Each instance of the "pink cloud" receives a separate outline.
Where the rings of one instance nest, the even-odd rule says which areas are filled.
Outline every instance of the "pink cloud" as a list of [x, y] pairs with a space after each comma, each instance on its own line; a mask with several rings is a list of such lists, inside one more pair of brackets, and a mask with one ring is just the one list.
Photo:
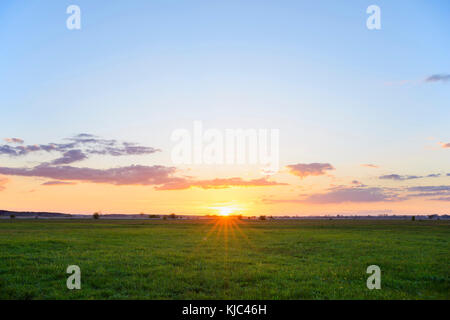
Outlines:
[[321, 204], [346, 203], [382, 202], [406, 200], [396, 194], [382, 188], [372, 187], [373, 188], [363, 187], [338, 187], [336, 188], [332, 188], [323, 193], [316, 193], [308, 195], [302, 195], [298, 198], [290, 199], [264, 199], [263, 201], [267, 203], [298, 203]]
[[105, 169], [82, 168], [69, 166], [51, 166], [47, 164], [42, 164], [31, 168], [18, 168], [0, 167], [0, 174], [33, 177], [41, 177], [64, 181], [74, 181], [98, 183], [105, 183], [117, 185], [155, 185], [164, 184], [172, 181], [177, 178], [171, 176], [177, 170], [173, 167], [157, 166], [149, 166], [133, 165], [124, 167]]
[[67, 184], [73, 184], [74, 181], [96, 183], [103, 183], [117, 185], [155, 185], [157, 190], [182, 190], [194, 187], [205, 189], [212, 189], [227, 188], [236, 186], [245, 187], [266, 186], [287, 185], [264, 178], [250, 180], [246, 180], [237, 177], [233, 178], [218, 178], [210, 180], [196, 180], [192, 178], [184, 178], [172, 176], [176, 173], [176, 167], [154, 166], [147, 166], [135, 165], [124, 167], [105, 169], [82, 168], [69, 166], [52, 166], [48, 164], [43, 164], [30, 168], [16, 168], [0, 167], [0, 174], [9, 175], [50, 178], [56, 180], [43, 183], [44, 186]]
[[289, 170], [291, 174], [298, 176], [301, 178], [304, 178], [308, 176], [316, 176], [325, 175], [327, 170], [333, 170], [335, 169], [331, 164], [327, 163], [318, 163], [302, 164], [298, 164], [288, 165], [287, 167]]
[[4, 177], [0, 177], [0, 191], [6, 190], [4, 189], [7, 187], [3, 186], [10, 180]]
[[5, 138], [4, 141], [6, 141], [8, 143], [15, 143], [20, 144], [24, 143], [24, 140], [23, 140], [19, 138]]
[[204, 189], [220, 189], [232, 187], [246, 187], [269, 186], [286, 185], [286, 183], [281, 183], [273, 181], [270, 181], [265, 178], [256, 179], [248, 180], [244, 180], [241, 178], [235, 177], [233, 178], [218, 178], [210, 180], [193, 180], [181, 179], [177, 181], [170, 182], [159, 187], [156, 187], [157, 190], [181, 190], [188, 189], [192, 187], [196, 187]]

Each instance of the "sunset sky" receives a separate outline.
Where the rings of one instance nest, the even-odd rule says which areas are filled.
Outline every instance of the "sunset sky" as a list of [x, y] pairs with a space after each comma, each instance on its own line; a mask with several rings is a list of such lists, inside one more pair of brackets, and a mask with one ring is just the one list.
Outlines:
[[[0, 210], [47, 211], [75, 213], [141, 213], [217, 214], [225, 207], [227, 212], [246, 215], [405, 214], [450, 214], [450, 1], [252, 1], [164, 1], [160, 0], [132, 1], [7, 1], [0, 1]], [[170, 139], [174, 131], [181, 128], [192, 132], [194, 121], [201, 121], [205, 129], [279, 129], [279, 172], [267, 177], [259, 164], [234, 165], [174, 164], [170, 153], [176, 144]], [[68, 30], [66, 8], [73, 3], [81, 7], [81, 30]], [[381, 30], [368, 30], [366, 8], [373, 3], [381, 7]]]

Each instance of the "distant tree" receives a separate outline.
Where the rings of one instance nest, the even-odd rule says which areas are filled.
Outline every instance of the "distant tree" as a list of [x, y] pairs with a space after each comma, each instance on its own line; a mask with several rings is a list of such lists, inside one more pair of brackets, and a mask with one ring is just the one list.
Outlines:
[[163, 220], [167, 220], [167, 216], [163, 216]]
[[237, 217], [240, 221], [241, 219], [242, 221], [243, 217], [242, 215], [238, 215]]
[[173, 219], [177, 219], [177, 218], [176, 214], [172, 213], [171, 215], [170, 213], [170, 218]]
[[266, 220], [266, 216], [262, 215], [259, 217], [259, 220]]
[[415, 216], [412, 216], [411, 220], [414, 221], [415, 221]]
[[99, 219], [100, 218], [100, 214], [97, 212], [96, 211], [93, 215], [93, 219]]
[[159, 215], [155, 215], [152, 214], [148, 215], [148, 218], [153, 219], [158, 219], [161, 217]]
[[17, 217], [13, 214], [11, 214], [10, 217], [10, 219], [14, 219]]

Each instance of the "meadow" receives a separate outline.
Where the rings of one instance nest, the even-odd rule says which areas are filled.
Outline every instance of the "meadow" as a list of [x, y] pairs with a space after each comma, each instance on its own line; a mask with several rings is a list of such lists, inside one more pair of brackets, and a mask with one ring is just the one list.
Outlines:
[[[449, 299], [450, 221], [331, 220], [284, 220], [254, 221], [229, 218], [206, 220], [55, 220], [0, 220], [0, 299]], [[366, 268], [370, 265], [378, 265], [381, 269], [381, 290], [369, 290], [366, 286], [367, 277]], [[68, 290], [66, 268], [70, 265], [78, 265], [81, 269], [81, 290]]]

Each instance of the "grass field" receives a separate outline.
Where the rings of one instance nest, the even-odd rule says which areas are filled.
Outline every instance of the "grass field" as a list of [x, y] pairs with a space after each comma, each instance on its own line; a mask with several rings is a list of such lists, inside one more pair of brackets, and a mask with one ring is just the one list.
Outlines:
[[[433, 299], [450, 299], [449, 267], [450, 247], [450, 223], [446, 221], [356, 221], [323, 220], [269, 221], [242, 221], [226, 218], [211, 221], [127, 220], [0, 220], [0, 299]], [[381, 266], [381, 290], [368, 290], [366, 286], [366, 267], [373, 264]], [[81, 269], [81, 290], [68, 290], [66, 286], [66, 269], [68, 265], [78, 265]]]

